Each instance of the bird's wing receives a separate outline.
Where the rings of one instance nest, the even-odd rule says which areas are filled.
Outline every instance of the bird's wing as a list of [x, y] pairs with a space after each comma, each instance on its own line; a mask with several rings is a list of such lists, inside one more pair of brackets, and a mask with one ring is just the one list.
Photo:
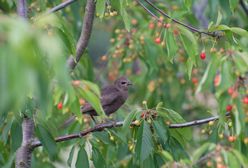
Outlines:
[[118, 91], [114, 85], [110, 85], [103, 87], [101, 90], [101, 96], [104, 96], [109, 94], [110, 93]]
[[119, 98], [120, 94], [117, 92], [111, 92], [113, 93], [109, 93], [108, 95], [103, 95], [100, 100], [101, 100], [101, 103], [102, 107], [106, 106], [111, 104]]
[[[102, 96], [100, 99], [100, 100], [102, 107], [106, 106], [113, 103], [113, 102], [119, 98], [119, 96], [118, 92], [116, 92], [112, 90], [113, 91], [107, 94], [103, 95]], [[81, 111], [82, 113], [86, 113], [90, 111], [94, 110], [94, 109], [91, 105], [90, 103], [87, 103], [83, 106], [81, 106]]]

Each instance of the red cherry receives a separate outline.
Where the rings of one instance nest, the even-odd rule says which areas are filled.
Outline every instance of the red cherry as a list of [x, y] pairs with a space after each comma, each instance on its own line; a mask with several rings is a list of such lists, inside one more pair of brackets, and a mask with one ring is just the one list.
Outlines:
[[236, 140], [236, 136], [229, 136], [228, 139], [229, 142], [234, 142]]
[[164, 23], [164, 28], [168, 28], [167, 29], [171, 27], [171, 24], [169, 23], [165, 24]]
[[206, 54], [203, 50], [200, 54], [200, 57], [203, 61], [206, 57]]
[[231, 111], [233, 107], [231, 106], [233, 105], [227, 105], [226, 107], [226, 111]]
[[248, 104], [248, 96], [247, 96], [243, 98], [243, 102], [244, 104]]
[[57, 105], [57, 109], [60, 110], [63, 108], [63, 103], [61, 102], [60, 101]]
[[145, 117], [145, 112], [142, 112], [140, 116], [143, 120]]
[[216, 87], [220, 85], [221, 79], [221, 75], [219, 74], [217, 74], [214, 79], [214, 86]]
[[160, 44], [161, 42], [161, 41], [160, 37], [156, 37], [158, 38], [154, 38], [156, 39], [154, 40], [156, 44]]
[[199, 83], [198, 82], [198, 79], [195, 77], [192, 78], [192, 83], [195, 84]]
[[231, 95], [234, 93], [234, 89], [235, 88], [231, 87], [229, 88], [228, 89], [228, 94]]
[[149, 23], [149, 29], [154, 29], [155, 25], [154, 23]]

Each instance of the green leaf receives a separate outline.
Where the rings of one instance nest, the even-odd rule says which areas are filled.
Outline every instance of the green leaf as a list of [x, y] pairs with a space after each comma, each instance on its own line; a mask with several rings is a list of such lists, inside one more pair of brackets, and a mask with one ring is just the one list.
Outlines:
[[187, 29], [182, 26], [179, 26], [179, 28], [181, 32], [180, 37], [184, 47], [188, 56], [187, 64], [188, 76], [191, 77], [191, 74], [193, 66], [196, 64], [196, 56], [198, 52], [198, 44], [196, 39], [192, 32], [191, 32]]
[[74, 145], [71, 149], [70, 154], [69, 152], [69, 157], [67, 161], [67, 164], [70, 168], [71, 166], [72, 160], [74, 155], [75, 147]]
[[104, 110], [103, 109], [101, 105], [100, 98], [99, 100], [100, 94], [100, 92], [98, 86], [88, 81], [83, 81], [83, 88], [79, 90], [80, 92], [80, 93], [84, 99], [92, 105], [92, 106], [100, 116], [105, 116]]
[[225, 152], [227, 153], [228, 160], [227, 163], [228, 167], [232, 168], [236, 168], [241, 167], [241, 165], [233, 153], [229, 152]]
[[[182, 123], [186, 122], [178, 113], [173, 110], [165, 108], [159, 108], [157, 112], [158, 112], [159, 116], [163, 117], [166, 120], [170, 122], [175, 124], [176, 123]], [[185, 144], [181, 142], [185, 141], [183, 140], [190, 140], [192, 137], [192, 132], [190, 128], [181, 128], [174, 130], [170, 130], [170, 132], [174, 132], [174, 134], [179, 142], [182, 144]]]
[[188, 10], [189, 11], [191, 11], [192, 1], [193, 0], [184, 0], [184, 3], [186, 7]]
[[216, 94], [218, 98], [222, 93], [223, 93], [231, 86], [233, 85], [234, 81], [234, 79], [232, 75], [233, 71], [232, 73], [232, 66], [233, 66], [231, 62], [227, 60], [223, 60], [222, 63], [220, 75], [221, 79], [220, 85], [217, 88]]
[[234, 11], [234, 9], [238, 6], [239, 0], [229, 0], [230, 8], [233, 13]]
[[39, 124], [37, 124], [36, 131], [37, 135], [39, 138], [46, 151], [48, 152], [49, 156], [52, 160], [54, 160], [57, 154], [57, 149], [56, 144], [54, 140], [54, 139], [50, 133], [46, 128]]
[[100, 97], [100, 90], [98, 86], [96, 84], [89, 81], [83, 80], [82, 83], [83, 81], [83, 85], [87, 86], [85, 87], [88, 88], [92, 91], [99, 97]]
[[173, 61], [173, 59], [175, 56], [178, 49], [178, 47], [174, 38], [174, 37], [173, 33], [168, 31], [166, 34], [165, 38], [166, 42], [166, 45], [167, 53], [171, 62]]
[[235, 58], [234, 56], [234, 61], [237, 68], [241, 73], [245, 73], [248, 69], [248, 59], [246, 55], [248, 53], [245, 53], [237, 52]]
[[168, 132], [166, 128], [161, 124], [164, 124], [159, 121], [155, 121], [154, 120], [153, 125], [155, 129], [155, 133], [156, 132], [159, 138], [161, 138], [162, 142], [165, 143], [167, 142], [168, 138]]
[[181, 39], [183, 43], [185, 49], [189, 57], [191, 57], [194, 62], [195, 60], [195, 56], [197, 55], [198, 51], [198, 44], [196, 39], [193, 33], [184, 27], [183, 26], [179, 26], [179, 27], [181, 34]]
[[104, 160], [103, 156], [96, 147], [93, 146], [92, 151], [92, 157], [95, 168], [105, 168], [106, 166], [105, 160]]
[[174, 161], [174, 160], [171, 154], [168, 152], [164, 150], [160, 152], [159, 152], [162, 157], [164, 160], [165, 161]]
[[157, 111], [163, 107], [163, 102], [159, 102], [156, 107], [156, 111]]
[[21, 124], [16, 121], [13, 121], [13, 123], [11, 127], [10, 135], [11, 141], [11, 152], [13, 152], [13, 153], [21, 146], [22, 138], [22, 129]]
[[237, 34], [243, 37], [248, 37], [248, 31], [246, 31], [246, 30], [239, 27], [231, 27], [230, 29], [232, 32]]
[[137, 156], [139, 159], [140, 163], [141, 163], [149, 157], [149, 155], [151, 155], [153, 151], [153, 144], [152, 135], [149, 124], [145, 121], [144, 120], [138, 130], [137, 139], [136, 148], [135, 148]]
[[248, 163], [248, 162], [247, 158], [243, 156], [240, 152], [234, 149], [231, 149], [231, 151], [242, 165], [242, 166], [246, 167]]
[[8, 121], [3, 130], [0, 137], [0, 140], [3, 141], [4, 145], [6, 145], [9, 135], [9, 132], [11, 128], [13, 121], [13, 120], [9, 121]]
[[16, 153], [15, 153], [11, 154], [11, 155], [8, 160], [2, 167], [3, 168], [12, 168], [13, 166], [14, 161], [16, 156]]
[[120, 13], [123, 19], [125, 25], [125, 29], [126, 27], [127, 31], [130, 31], [131, 26], [130, 23], [130, 19], [127, 13], [125, 7], [126, 9], [126, 4], [124, 0], [121, 0], [120, 3]]
[[241, 122], [239, 118], [239, 113], [237, 109], [233, 112], [233, 113], [235, 121], [235, 125], [234, 126], [236, 135], [239, 135], [241, 132]]
[[194, 153], [192, 159], [193, 157], [193, 162], [196, 163], [200, 158], [203, 154], [209, 151], [214, 150], [215, 146], [215, 144], [211, 143], [206, 143], [204, 144], [197, 149]]
[[218, 11], [218, 15], [216, 23], [216, 26], [220, 24], [222, 19], [222, 15], [220, 11]]
[[132, 111], [132, 112], [128, 114], [128, 115], [125, 119], [123, 125], [123, 130], [127, 130], [129, 127], [131, 123], [136, 116], [137, 115], [137, 111]]
[[78, 154], [76, 164], [76, 168], [80, 168], [84, 167], [85, 168], [89, 168], [89, 163], [88, 156], [84, 148], [84, 146], [81, 146], [79, 151]]
[[192, 70], [195, 63], [195, 61], [193, 61], [191, 57], [189, 57], [186, 63], [187, 67], [188, 75], [189, 79], [191, 79]]
[[104, 16], [105, 8], [106, 4], [105, 6], [106, 3], [105, 0], [97, 0], [96, 5], [96, 14], [99, 15], [100, 18], [102, 19]]
[[210, 87], [211, 84], [213, 84], [213, 81], [217, 71], [220, 60], [219, 59], [217, 56], [213, 56], [207, 67], [207, 69], [206, 69], [204, 74], [197, 88], [196, 93], [198, 93]]

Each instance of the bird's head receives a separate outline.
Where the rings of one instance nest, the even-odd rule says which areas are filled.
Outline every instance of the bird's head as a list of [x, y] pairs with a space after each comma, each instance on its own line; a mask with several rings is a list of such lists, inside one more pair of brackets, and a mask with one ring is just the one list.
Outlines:
[[132, 83], [125, 77], [121, 77], [117, 79], [114, 83], [117, 88], [123, 91], [127, 91], [130, 85], [131, 87]]

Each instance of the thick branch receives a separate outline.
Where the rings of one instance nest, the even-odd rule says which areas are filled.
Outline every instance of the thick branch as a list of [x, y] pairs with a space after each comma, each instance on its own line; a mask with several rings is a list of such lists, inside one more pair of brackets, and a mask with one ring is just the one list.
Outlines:
[[[55, 138], [56, 143], [57, 142], [61, 142], [83, 137], [90, 133], [95, 132], [103, 131], [106, 128], [120, 127], [123, 125], [124, 121], [121, 121], [117, 122], [112, 122], [99, 124], [92, 128], [88, 129], [85, 130], [79, 133], [78, 133], [67, 135], [62, 136]], [[169, 127], [171, 129], [188, 127], [195, 126], [207, 123], [210, 121], [214, 121], [219, 119], [219, 116], [215, 116], [215, 117], [206, 118], [206, 119], [197, 120], [189, 122], [176, 124], [170, 124]], [[41, 142], [37, 140], [38, 141], [33, 142], [32, 147], [35, 148], [41, 146], [42, 146]], [[226, 116], [228, 116], [230, 115], [229, 111], [227, 114], [226, 112]], [[135, 122], [130, 125], [136, 126]]]
[[27, 18], [27, 5], [26, 0], [18, 0], [17, 3], [17, 11], [18, 15], [24, 18]]
[[74, 2], [78, 1], [76, 0], [68, 0], [66, 1], [65, 1], [58, 5], [49, 10], [48, 13], [52, 13], [62, 9], [66, 7]]
[[[17, 150], [16, 154], [15, 167], [18, 168], [30, 168], [31, 166], [32, 144], [31, 140], [32, 141], [34, 130], [34, 125], [33, 120], [24, 116], [24, 118], [22, 124], [22, 143], [18, 150]], [[17, 12], [19, 16], [24, 18], [25, 20], [27, 17], [27, 4], [26, 0], [18, 0], [17, 3]]]
[[199, 0], [201, 1], [196, 1], [198, 2], [194, 3], [193, 8], [194, 14], [197, 19], [201, 24], [202, 27], [207, 28], [209, 23], [209, 22], [205, 14], [205, 12], [204, 12], [207, 7], [208, 3], [208, 0]]
[[77, 43], [76, 52], [76, 60], [73, 59], [73, 57], [70, 57], [67, 62], [70, 69], [74, 69], [77, 64], [80, 60], [80, 59], [84, 52], [88, 44], [92, 30], [93, 20], [94, 20], [95, 8], [95, 1], [93, 0], [87, 0], [86, 8], [85, 9], [85, 13], [84, 17], [83, 24], [80, 37]]
[[16, 162], [15, 164], [16, 168], [27, 168], [31, 167], [31, 163], [32, 145], [32, 141], [34, 129], [34, 124], [32, 120], [33, 119], [27, 118], [25, 117], [22, 124], [22, 137], [23, 135], [21, 147], [17, 150], [16, 157]]
[[[197, 32], [198, 33], [203, 34], [214, 37], [218, 37], [218, 39], [221, 35], [217, 32], [206, 32], [199, 30], [198, 29], [188, 25], [175, 19], [174, 19], [167, 14], [163, 11], [157, 7], [151, 2], [149, 0], [145, 0], [145, 2], [146, 2], [153, 8], [161, 14], [166, 17], [170, 19], [174, 22], [187, 28], [193, 32]], [[158, 17], [154, 14], [139, 1], [138, 2], [147, 12], [158, 20]]]

